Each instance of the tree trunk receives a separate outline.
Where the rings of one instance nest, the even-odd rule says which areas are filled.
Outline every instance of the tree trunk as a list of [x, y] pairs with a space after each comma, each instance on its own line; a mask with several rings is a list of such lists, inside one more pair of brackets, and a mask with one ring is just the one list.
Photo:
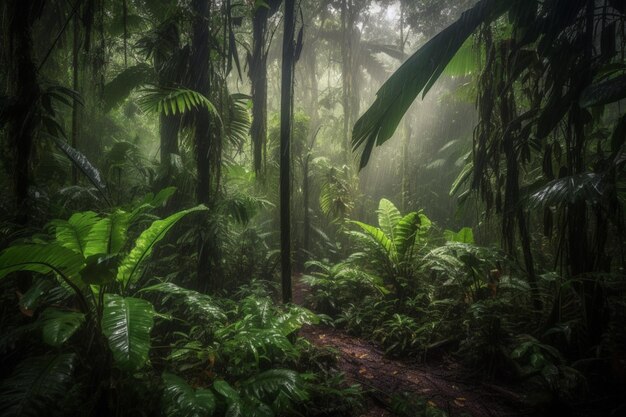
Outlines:
[[8, 54], [9, 66], [8, 74], [10, 94], [15, 100], [11, 119], [8, 124], [8, 137], [14, 141], [14, 156], [13, 179], [15, 201], [16, 219], [19, 224], [27, 224], [30, 212], [28, 193], [30, 182], [30, 162], [33, 144], [35, 123], [33, 119], [35, 113], [34, 109], [40, 93], [37, 77], [37, 71], [32, 59], [32, 47], [31, 30], [34, 17], [29, 5], [17, 0], [7, 2], [7, 16], [9, 21], [6, 27], [7, 31], [5, 35], [11, 48]]
[[[210, 90], [210, 69], [209, 64], [210, 54], [208, 25], [210, 14], [210, 4], [208, 0], [192, 0], [192, 10], [194, 14], [192, 29], [191, 56], [191, 78], [190, 83], [193, 89], [208, 97]], [[196, 199], [199, 204], [210, 205], [211, 197], [211, 160], [210, 156], [211, 148], [210, 115], [207, 109], [202, 107], [197, 109], [195, 113], [195, 124], [194, 139], [197, 174]], [[205, 241], [206, 236], [201, 233], [199, 238], [197, 278], [198, 282], [198, 288], [206, 291], [212, 287], [210, 280], [210, 256], [209, 243]]]
[[251, 131], [253, 158], [253, 166], [254, 170], [257, 175], [264, 170], [264, 159], [263, 154], [265, 146], [267, 133], [267, 69], [266, 34], [267, 22], [269, 11], [267, 7], [259, 6], [256, 10], [253, 19], [253, 47], [250, 65], [251, 95], [252, 97], [252, 118]]
[[[72, 88], [77, 94], [79, 85], [79, 62], [80, 40], [79, 13], [75, 13], [73, 19], [73, 33], [72, 68], [73, 73]], [[76, 98], [73, 100], [72, 111], [72, 123], [71, 144], [74, 149], [78, 149], [79, 123], [79, 108], [80, 104]], [[78, 170], [76, 164], [72, 164], [71, 172], [72, 184], [75, 185], [78, 183]]]
[[285, 5], [282, 62], [281, 95], [280, 156], [280, 217], [281, 239], [281, 274], [283, 303], [289, 303], [292, 299], [291, 272], [291, 248], [290, 217], [290, 148], [292, 117], [293, 108], [292, 104], [293, 90], [294, 57], [295, 47], [294, 41], [295, 23], [295, 0], [286, 0]]

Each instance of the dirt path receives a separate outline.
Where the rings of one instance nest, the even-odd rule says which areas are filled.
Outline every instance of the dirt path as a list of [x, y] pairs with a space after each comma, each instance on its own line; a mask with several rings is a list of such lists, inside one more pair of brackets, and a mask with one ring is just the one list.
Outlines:
[[[468, 373], [459, 365], [452, 362], [434, 365], [414, 363], [386, 358], [383, 352], [371, 342], [351, 336], [340, 330], [324, 326], [311, 326], [302, 328], [301, 335], [317, 346], [334, 349], [338, 354], [337, 368], [346, 375], [348, 381], [360, 383], [370, 396], [371, 403], [363, 417], [383, 417], [394, 416], [389, 410], [391, 396], [405, 392], [417, 394], [446, 412], [451, 416], [460, 416], [464, 413], [473, 417], [528, 416], [533, 415], [522, 408], [518, 395], [504, 388], [483, 384], [468, 377]], [[307, 290], [296, 280], [294, 287], [294, 302], [301, 304], [304, 300]]]

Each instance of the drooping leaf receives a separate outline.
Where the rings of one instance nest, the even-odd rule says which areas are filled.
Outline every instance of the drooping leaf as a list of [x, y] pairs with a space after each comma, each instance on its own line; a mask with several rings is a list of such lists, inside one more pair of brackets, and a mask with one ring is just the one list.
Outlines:
[[121, 282], [125, 288], [130, 283], [139, 278], [139, 275], [142, 269], [143, 263], [150, 255], [154, 247], [180, 219], [189, 214], [195, 212], [207, 210], [205, 206], [200, 205], [194, 208], [181, 211], [171, 215], [165, 219], [156, 221], [138, 237], [133, 248], [130, 252], [122, 261], [118, 270], [117, 280]]
[[195, 389], [188, 384], [185, 380], [171, 373], [164, 373], [162, 377], [164, 384], [164, 395], [165, 415], [173, 417], [210, 417], [214, 413], [216, 404], [215, 397], [211, 390], [200, 388]]
[[589, 86], [582, 92], [579, 102], [581, 107], [586, 108], [598, 105], [608, 104], [626, 98], [626, 74], [617, 76], [608, 80], [596, 83]]
[[156, 74], [150, 66], [144, 63], [126, 68], [118, 74], [115, 78], [105, 85], [104, 90], [104, 111], [108, 112], [113, 108], [118, 105], [131, 94], [132, 91], [144, 85], [155, 81]]
[[204, 108], [221, 122], [221, 119], [215, 105], [204, 95], [196, 91], [184, 88], [158, 87], [142, 90], [142, 97], [139, 103], [143, 111], [168, 115], [182, 114], [193, 109]]
[[49, 345], [54, 347], [58, 347], [62, 345], [81, 327], [85, 320], [85, 314], [72, 311], [66, 311], [53, 308], [46, 308], [39, 317], [38, 321], [41, 326], [43, 341]]
[[10, 377], [6, 378], [0, 386], [0, 408], [3, 416], [36, 417], [53, 414], [51, 412], [57, 408], [57, 404], [65, 397], [67, 389], [71, 381], [75, 365], [75, 355], [66, 353], [54, 356], [42, 356], [30, 357], [18, 365]]
[[545, 208], [583, 201], [591, 203], [599, 201], [603, 197], [602, 184], [602, 176], [594, 173], [584, 173], [578, 175], [563, 177], [550, 182], [534, 193], [529, 198], [529, 206], [532, 208]]
[[481, 24], [490, 22], [500, 16], [512, 6], [517, 1], [503, 0], [481, 0], [475, 6], [463, 13], [457, 21], [441, 32], [424, 45], [401, 66], [378, 91], [376, 100], [372, 105], [360, 118], [354, 126], [352, 144], [354, 150], [361, 149], [360, 169], [368, 163], [373, 146], [380, 146], [392, 136], [402, 118], [412, 103], [420, 93], [426, 94], [467, 39]]
[[373, 226], [357, 221], [353, 221], [354, 225], [355, 224], [365, 231], [368, 236], [384, 249], [386, 253], [391, 254], [394, 250], [393, 243], [382, 230]]
[[4, 277], [10, 273], [18, 271], [29, 271], [42, 274], [55, 273], [61, 274], [66, 278], [70, 280], [78, 276], [85, 263], [83, 257], [79, 254], [56, 243], [50, 243], [46, 244], [25, 244], [12, 246], [3, 251], [0, 255], [0, 278]]
[[146, 363], [151, 345], [150, 333], [153, 326], [155, 313], [152, 305], [149, 301], [131, 297], [124, 297], [114, 294], [105, 294], [103, 312], [101, 325], [103, 333], [107, 339], [115, 361], [120, 368], [132, 372], [140, 369]]
[[78, 167], [94, 186], [104, 195], [106, 186], [98, 169], [92, 165], [85, 155], [72, 147], [65, 141], [55, 136], [53, 139], [57, 147], [62, 150], [74, 165]]

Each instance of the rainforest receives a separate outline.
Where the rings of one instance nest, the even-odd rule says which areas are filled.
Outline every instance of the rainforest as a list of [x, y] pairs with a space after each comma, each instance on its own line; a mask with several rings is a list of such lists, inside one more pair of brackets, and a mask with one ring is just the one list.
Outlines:
[[626, 412], [626, 0], [1, 0], [0, 11], [0, 416], [14, 417], [334, 417], [619, 417]]

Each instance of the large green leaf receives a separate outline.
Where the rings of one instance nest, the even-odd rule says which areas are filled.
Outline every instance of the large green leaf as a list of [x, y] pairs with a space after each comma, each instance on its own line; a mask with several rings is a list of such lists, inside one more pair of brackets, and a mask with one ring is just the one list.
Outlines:
[[468, 227], [464, 227], [458, 232], [454, 232], [450, 230], [444, 230], [444, 236], [447, 242], [454, 242], [472, 244], [474, 243], [474, 237], [472, 229]]
[[101, 324], [103, 333], [107, 339], [115, 361], [120, 368], [130, 371], [135, 371], [141, 368], [147, 361], [151, 344], [150, 333], [153, 326], [155, 313], [152, 304], [148, 301], [141, 299], [129, 297], [125, 298], [115, 294], [105, 294], [102, 320]]
[[393, 241], [395, 240], [394, 231], [396, 226], [402, 217], [400, 212], [392, 202], [384, 198], [379, 201], [379, 207], [377, 211], [378, 215], [378, 220], [380, 229], [387, 235], [387, 237]]
[[85, 314], [72, 311], [67, 311], [51, 308], [46, 308], [38, 319], [42, 329], [42, 337], [44, 342], [53, 347], [58, 347], [65, 343], [81, 326], [85, 320]]
[[357, 221], [353, 221], [354, 225], [355, 224], [365, 231], [367, 235], [373, 239], [387, 254], [392, 254], [395, 249], [393, 246], [393, 243], [382, 230], [373, 226]]
[[410, 212], [398, 221], [394, 229], [394, 242], [398, 255], [400, 259], [404, 258], [405, 254], [409, 251], [414, 244], [416, 236], [416, 234], [421, 222], [421, 218], [417, 212]]
[[85, 239], [85, 246], [84, 255], [87, 257], [98, 254], [116, 254], [123, 248], [127, 238], [127, 232], [130, 220], [130, 214], [126, 212], [118, 210], [103, 219], [101, 219], [91, 228], [90, 232]]
[[143, 232], [141, 234], [136, 241], [134, 247], [121, 263], [118, 271], [117, 280], [121, 282], [125, 288], [130, 283], [139, 278], [142, 267], [142, 263], [149, 257], [154, 247], [178, 221], [188, 214], [199, 211], [208, 210], [205, 206], [201, 205], [194, 208], [178, 212], [162, 220], [158, 220], [152, 223], [150, 227]]
[[214, 393], [208, 389], [199, 388], [195, 389], [188, 384], [185, 380], [171, 373], [164, 373], [162, 377], [164, 384], [164, 395], [165, 415], [173, 417], [208, 417], [214, 414], [216, 403]]
[[18, 365], [12, 375], [4, 380], [0, 386], [0, 408], [3, 416], [36, 417], [48, 415], [52, 415], [58, 403], [65, 397], [75, 365], [75, 354], [61, 354], [54, 356], [44, 356], [30, 357]]
[[52, 223], [55, 227], [55, 233], [57, 242], [67, 248], [84, 255], [87, 242], [87, 238], [91, 230], [100, 219], [98, 215], [92, 211], [74, 213], [68, 221], [60, 220], [56, 220]]
[[0, 255], [0, 278], [16, 271], [29, 271], [44, 274], [55, 272], [62, 275], [67, 279], [71, 280], [78, 275], [85, 263], [84, 258], [79, 254], [56, 243], [50, 243], [46, 244], [25, 244], [12, 246], [3, 251]]
[[475, 6], [463, 13], [457, 21], [431, 39], [406, 61], [377, 92], [377, 98], [370, 108], [361, 116], [354, 126], [352, 142], [353, 150], [361, 149], [361, 156], [360, 167], [363, 168], [368, 163], [373, 146], [380, 146], [392, 136], [405, 113], [421, 91], [425, 95], [436, 81], [468, 38], [481, 24], [488, 23], [501, 15], [517, 2], [512, 0], [480, 0]]
[[104, 111], [107, 112], [127, 98], [133, 90], [141, 86], [154, 81], [156, 77], [155, 71], [148, 64], [142, 63], [137, 65], [129, 67], [120, 72], [115, 78], [105, 85], [104, 90]]

